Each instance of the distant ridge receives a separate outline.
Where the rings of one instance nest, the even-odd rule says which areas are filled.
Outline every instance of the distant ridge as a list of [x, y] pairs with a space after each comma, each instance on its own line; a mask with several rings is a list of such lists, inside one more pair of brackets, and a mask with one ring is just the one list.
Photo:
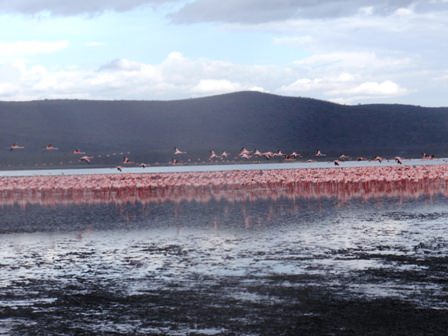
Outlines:
[[[378, 104], [347, 106], [309, 98], [286, 97], [256, 92], [238, 92], [228, 94], [199, 98], [169, 101], [135, 101], [49, 100], [22, 102], [0, 102], [0, 169], [39, 162], [64, 162], [68, 159], [65, 155], [76, 147], [91, 153], [129, 152], [140, 161], [154, 161], [166, 162], [171, 156], [175, 145], [197, 156], [206, 156], [209, 149], [237, 151], [243, 146], [268, 150], [298, 151], [309, 155], [318, 148], [332, 155], [344, 153], [355, 156], [387, 155], [420, 156], [422, 152], [430, 152], [440, 156], [448, 154], [448, 108], [428, 108], [419, 106]], [[51, 157], [41, 149], [49, 142], [56, 145], [62, 149]], [[8, 146], [15, 142], [24, 145], [25, 149], [19, 152], [9, 153]]]

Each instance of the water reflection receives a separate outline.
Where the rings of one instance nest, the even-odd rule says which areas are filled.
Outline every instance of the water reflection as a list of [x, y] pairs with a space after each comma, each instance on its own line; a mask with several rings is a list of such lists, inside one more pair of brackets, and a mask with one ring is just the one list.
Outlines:
[[401, 181], [385, 182], [381, 181], [359, 182], [321, 182], [317, 183], [307, 182], [285, 184], [281, 182], [262, 187], [257, 184], [241, 186], [235, 185], [203, 186], [196, 187], [185, 185], [176, 186], [140, 187], [136, 185], [130, 185], [126, 187], [114, 188], [109, 187], [103, 188], [69, 189], [63, 191], [59, 188], [39, 190], [22, 188], [18, 189], [10, 188], [0, 190], [0, 206], [10, 206], [14, 205], [25, 206], [32, 204], [47, 206], [65, 205], [118, 204], [156, 204], [173, 203], [177, 204], [186, 203], [198, 203], [207, 204], [221, 201], [231, 203], [263, 201], [274, 202], [285, 199], [292, 201], [299, 199], [315, 200], [324, 199], [336, 199], [342, 203], [354, 199], [361, 199], [365, 200], [386, 198], [413, 199], [418, 199], [422, 197], [434, 197], [442, 195], [448, 198], [448, 182], [436, 179], [435, 180]]
[[55, 202], [50, 206], [34, 203], [1, 205], [0, 268], [0, 334], [33, 335], [38, 331], [48, 334], [112, 334], [127, 335], [170, 334], [340, 334], [343, 329], [362, 335], [375, 329], [378, 335], [394, 334], [395, 324], [382, 328], [385, 313], [405, 328], [398, 330], [411, 336], [419, 324], [426, 324], [434, 334], [443, 334], [448, 316], [446, 280], [448, 276], [447, 199], [443, 196], [422, 196], [377, 198], [304, 198], [281, 195], [275, 199], [260, 192], [251, 197], [219, 198], [148, 202], [130, 199], [126, 202], [71, 203]]

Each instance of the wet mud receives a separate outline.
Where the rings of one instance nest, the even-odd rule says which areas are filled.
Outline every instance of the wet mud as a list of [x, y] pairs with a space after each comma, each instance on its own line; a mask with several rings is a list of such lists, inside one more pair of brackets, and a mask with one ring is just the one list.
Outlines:
[[[444, 335], [448, 329], [448, 238], [447, 229], [448, 207], [444, 198], [405, 201], [396, 199], [341, 203], [336, 200], [286, 200], [239, 203], [215, 202], [208, 205], [190, 203], [153, 205], [148, 209], [136, 204], [65, 207], [3, 207], [0, 260], [0, 334], [7, 335]], [[45, 225], [52, 218], [54, 225]]]

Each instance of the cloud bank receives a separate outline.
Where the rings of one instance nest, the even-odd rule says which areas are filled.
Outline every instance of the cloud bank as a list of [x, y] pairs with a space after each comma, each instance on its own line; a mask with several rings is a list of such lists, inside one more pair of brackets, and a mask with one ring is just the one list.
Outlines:
[[10, 13], [31, 14], [35, 14], [43, 12], [48, 12], [55, 15], [65, 16], [83, 14], [89, 14], [100, 13], [106, 11], [114, 11], [121, 12], [130, 10], [143, 5], [150, 5], [155, 6], [172, 1], [173, 0], [90, 0], [86, 1], [82, 0], [73, 0], [69, 1], [57, 0], [0, 0], [0, 13]]
[[[25, 61], [18, 61], [0, 66], [0, 73], [7, 74], [0, 83], [0, 99], [17, 100], [52, 98], [119, 99], [166, 99], [196, 97], [245, 90], [265, 91], [274, 93], [292, 95], [319, 95], [326, 99], [338, 102], [351, 103], [354, 99], [397, 98], [407, 93], [409, 89], [387, 78], [381, 81], [376, 81], [367, 73], [360, 72], [356, 74], [346, 73], [338, 73], [338, 69], [325, 66], [324, 75], [319, 77], [304, 77], [303, 74], [308, 72], [302, 62], [286, 66], [270, 65], [245, 65], [213, 60], [188, 58], [178, 52], [172, 52], [159, 64], [142, 63], [126, 59], [116, 59], [104, 64], [96, 69], [88, 70], [70, 67], [53, 69], [36, 64], [30, 64]], [[383, 66], [391, 66], [386, 61]]]

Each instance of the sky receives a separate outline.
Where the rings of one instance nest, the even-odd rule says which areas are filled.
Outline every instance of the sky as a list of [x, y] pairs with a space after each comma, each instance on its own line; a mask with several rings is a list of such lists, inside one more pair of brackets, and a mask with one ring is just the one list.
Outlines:
[[160, 100], [191, 98], [244, 90], [251, 90], [289, 96], [311, 97], [343, 104], [398, 103], [432, 106], [448, 106], [448, 0], [149, 0], [88, 0], [72, 1], [50, 0], [0, 0], [0, 100], [71, 99], [117, 99]]

